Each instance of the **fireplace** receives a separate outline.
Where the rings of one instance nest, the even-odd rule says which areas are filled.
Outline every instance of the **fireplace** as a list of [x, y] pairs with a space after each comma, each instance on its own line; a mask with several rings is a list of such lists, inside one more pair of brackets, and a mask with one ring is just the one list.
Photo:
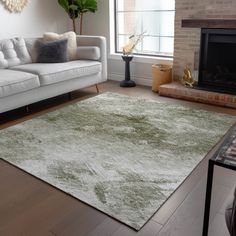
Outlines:
[[201, 34], [200, 58], [199, 69], [199, 77], [198, 86], [203, 89], [220, 92], [236, 94], [236, 29], [202, 29]]
[[[182, 19], [182, 27], [187, 28], [202, 28], [199, 73], [199, 89], [191, 89], [182, 85], [182, 84], [176, 81], [168, 84], [161, 85], [159, 89], [159, 95], [169, 97], [191, 101], [217, 105], [236, 109], [236, 19]], [[183, 53], [182, 57], [188, 59], [197, 59], [193, 57], [189, 57], [189, 51], [192, 49], [191, 53], [195, 52], [198, 45], [196, 43], [199, 41], [194, 41], [197, 35], [193, 34], [193, 36], [191, 35], [184, 41], [185, 45], [181, 45], [178, 50]], [[184, 59], [183, 62], [176, 63], [176, 75], [181, 76], [181, 74], [178, 75], [186, 65], [186, 61]], [[188, 62], [194, 69], [194, 60], [193, 60]], [[180, 50], [183, 47], [189, 50]], [[182, 37], [181, 33], [178, 37]], [[178, 68], [180, 69], [178, 73]]]
[[207, 29], [201, 29], [201, 41], [200, 52], [199, 73], [199, 77], [198, 86], [203, 89], [220, 92], [227, 93], [236, 94], [236, 29]]

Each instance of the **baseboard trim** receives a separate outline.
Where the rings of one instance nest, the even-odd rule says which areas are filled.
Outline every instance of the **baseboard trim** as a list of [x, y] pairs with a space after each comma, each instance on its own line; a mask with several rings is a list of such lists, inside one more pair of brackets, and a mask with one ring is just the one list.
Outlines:
[[[132, 80], [134, 80], [138, 85], [142, 85], [151, 87], [152, 85], [152, 78], [148, 78], [132, 76]], [[108, 75], [108, 79], [114, 81], [120, 81], [124, 80], [124, 75], [111, 73], [109, 74]]]

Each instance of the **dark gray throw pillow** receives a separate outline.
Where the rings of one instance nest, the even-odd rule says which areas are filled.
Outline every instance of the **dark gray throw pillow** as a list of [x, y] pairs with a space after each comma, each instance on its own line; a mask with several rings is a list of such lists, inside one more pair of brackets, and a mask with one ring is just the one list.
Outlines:
[[39, 40], [37, 41], [35, 46], [36, 46], [37, 59], [36, 60], [37, 63], [59, 63], [68, 62], [69, 60], [68, 51], [67, 47], [68, 41], [67, 39], [62, 39], [64, 40], [59, 40], [45, 43]]

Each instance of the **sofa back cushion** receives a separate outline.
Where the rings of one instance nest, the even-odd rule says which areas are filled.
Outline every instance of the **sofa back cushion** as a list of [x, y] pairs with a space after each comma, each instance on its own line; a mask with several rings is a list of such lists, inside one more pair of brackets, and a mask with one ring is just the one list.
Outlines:
[[26, 47], [25, 42], [23, 38], [13, 38], [15, 39], [10, 39], [0, 40], [0, 69], [8, 68], [13, 66], [31, 63], [32, 61], [28, 51]]
[[26, 47], [31, 57], [32, 62], [35, 63], [36, 63], [37, 58], [36, 43], [39, 40], [44, 40], [41, 38], [25, 38], [25, 41]]
[[77, 51], [76, 53], [77, 45], [76, 36], [75, 32], [70, 31], [63, 34], [56, 34], [58, 33], [48, 32], [44, 33], [43, 38], [44, 42], [51, 42], [53, 41], [66, 39], [68, 40], [67, 49], [68, 47], [69, 59], [72, 60], [76, 60], [77, 58]]
[[101, 52], [100, 54], [100, 48], [95, 46], [78, 46], [77, 49], [77, 59], [82, 60], [100, 60], [101, 54], [100, 56]]

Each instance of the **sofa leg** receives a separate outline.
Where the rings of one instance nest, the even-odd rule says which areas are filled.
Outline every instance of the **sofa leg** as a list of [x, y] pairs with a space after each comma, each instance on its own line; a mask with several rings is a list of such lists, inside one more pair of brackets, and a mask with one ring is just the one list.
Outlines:
[[27, 113], [29, 113], [29, 107], [28, 104], [25, 108]]
[[68, 94], [68, 99], [71, 100], [72, 100], [72, 93], [70, 91]]
[[96, 86], [95, 84], [97, 93], [99, 93], [99, 89], [97, 83]]

